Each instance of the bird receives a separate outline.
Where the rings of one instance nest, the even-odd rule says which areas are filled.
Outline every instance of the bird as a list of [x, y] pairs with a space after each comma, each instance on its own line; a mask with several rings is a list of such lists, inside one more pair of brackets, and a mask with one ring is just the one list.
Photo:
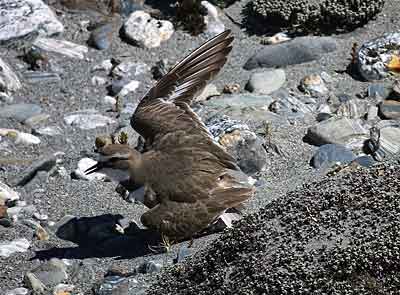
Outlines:
[[143, 96], [130, 120], [131, 126], [145, 141], [144, 150], [141, 152], [124, 144], [107, 144], [97, 150], [100, 155], [99, 162], [85, 171], [87, 174], [104, 169], [121, 169], [129, 173], [129, 182], [144, 187], [143, 202], [149, 209], [139, 218], [144, 226], [157, 231], [170, 240], [179, 241], [190, 239], [213, 223], [229, 208], [239, 207], [256, 193], [254, 186], [246, 181], [247, 177], [239, 168], [234, 157], [215, 141], [202, 120], [190, 107], [196, 97], [223, 67], [232, 48], [233, 37], [229, 29], [208, 40], [180, 61], [168, 72]]

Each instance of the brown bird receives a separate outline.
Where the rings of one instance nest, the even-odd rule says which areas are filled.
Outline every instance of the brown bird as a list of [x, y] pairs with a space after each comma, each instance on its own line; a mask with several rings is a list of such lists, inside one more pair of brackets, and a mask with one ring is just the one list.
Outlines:
[[144, 202], [150, 209], [142, 215], [141, 221], [146, 227], [157, 230], [170, 239], [176, 241], [187, 239], [205, 229], [229, 208], [238, 206], [253, 195], [254, 190], [236, 164], [235, 160], [224, 148], [214, 141], [207, 128], [189, 106], [199, 92], [203, 90], [207, 82], [215, 76], [226, 62], [233, 38], [229, 29], [209, 40], [183, 59], [156, 83], [141, 100], [131, 119], [131, 125], [145, 140], [146, 151], [142, 153], [125, 145], [107, 145], [100, 149], [104, 159], [94, 166], [88, 169], [87, 174], [107, 167], [128, 170], [131, 182], [145, 187]]

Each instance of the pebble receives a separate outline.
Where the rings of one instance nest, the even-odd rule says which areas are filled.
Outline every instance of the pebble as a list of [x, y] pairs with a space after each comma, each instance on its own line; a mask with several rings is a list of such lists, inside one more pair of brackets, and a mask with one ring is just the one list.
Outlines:
[[129, 289], [129, 279], [123, 277], [117, 276], [106, 276], [101, 284], [96, 288], [95, 293], [97, 295], [128, 295], [130, 294]]
[[348, 149], [344, 146], [336, 144], [327, 144], [319, 147], [319, 148], [312, 158], [312, 166], [317, 169], [330, 167], [339, 162], [342, 164], [347, 164], [354, 160], [356, 157], [351, 150]]
[[74, 43], [69, 41], [50, 38], [44, 38], [40, 37], [35, 40], [34, 45], [35, 46], [45, 51], [57, 53], [66, 56], [70, 58], [80, 59], [84, 59], [87, 52], [88, 54], [88, 47]]
[[[4, 92], [1, 92], [1, 88], [2, 88], [0, 84], [0, 102], [4, 102], [8, 104], [9, 104], [13, 103], [14, 99], [12, 96]], [[0, 82], [1, 85], [1, 81]], [[0, 79], [1, 80], [1, 77]]]
[[103, 99], [103, 103], [106, 105], [113, 107], [117, 106], [116, 105], [116, 101], [117, 102], [116, 98], [115, 98], [111, 96], [105, 96]]
[[102, 63], [97, 65], [92, 68], [92, 71], [105, 71], [109, 72], [113, 67], [113, 65], [110, 59], [108, 59], [103, 61], [102, 62]]
[[18, 176], [14, 181], [16, 186], [23, 186], [25, 185], [33, 179], [39, 171], [43, 171], [48, 172], [55, 167], [56, 163], [56, 158], [53, 153], [49, 155], [45, 156], [43, 156], [35, 161], [28, 167], [18, 175]]
[[246, 85], [246, 89], [251, 92], [262, 94], [269, 94], [277, 90], [283, 86], [286, 80], [285, 70], [281, 69], [276, 69], [268, 71], [258, 72], [252, 74], [247, 84]]
[[25, 281], [26, 285], [35, 291], [39, 291], [43, 288], [51, 288], [56, 286], [64, 280], [68, 279], [68, 275], [66, 271], [66, 266], [63, 261], [57, 258], [51, 258], [50, 260], [46, 261], [37, 267], [26, 274]]
[[375, 160], [380, 161], [384, 160], [386, 157], [395, 155], [400, 152], [400, 122], [395, 120], [383, 120], [376, 124], [371, 131], [370, 139], [368, 143], [368, 146], [372, 153]]
[[87, 175], [83, 172], [87, 169], [91, 167], [97, 163], [98, 162], [94, 160], [89, 158], [82, 158], [78, 163], [78, 167], [74, 172], [74, 176], [75, 176], [80, 179], [91, 181], [96, 180], [104, 181], [107, 177], [105, 174], [96, 172]]
[[21, 287], [17, 288], [12, 290], [6, 291], [5, 295], [28, 295], [29, 291], [28, 289]]
[[10, 66], [2, 59], [0, 57], [0, 91], [15, 91], [21, 88], [23, 86], [22, 85], [18, 77], [14, 72]]
[[206, 85], [206, 86], [200, 94], [198, 95], [197, 96], [195, 100], [199, 102], [200, 101], [205, 101], [213, 97], [221, 95], [220, 94], [220, 93], [215, 85], [211, 83], [210, 83]]
[[135, 11], [127, 19], [124, 24], [124, 32], [125, 36], [128, 40], [141, 47], [150, 48], [159, 47], [161, 43], [167, 41], [171, 37], [174, 32], [174, 28], [172, 23], [168, 21], [160, 20], [153, 19], [149, 14], [143, 11]]
[[75, 288], [75, 286], [70, 284], [59, 284], [53, 288], [53, 295], [73, 295], [73, 293], [72, 293]]
[[325, 94], [329, 91], [320, 75], [314, 74], [306, 76], [302, 79], [299, 86], [301, 90], [308, 94], [313, 95], [321, 95]]
[[337, 43], [335, 39], [330, 37], [298, 37], [291, 41], [278, 44], [271, 46], [266, 46], [254, 54], [244, 65], [244, 69], [249, 70], [261, 67], [265, 68], [284, 67], [289, 65], [298, 64], [320, 59], [324, 54], [335, 51], [337, 48]]
[[20, 103], [18, 104], [14, 104], [6, 106], [3, 106], [0, 110], [0, 118], [9, 118], [14, 119], [22, 123], [23, 122], [31, 117], [41, 114], [42, 110], [42, 109], [39, 105], [26, 103]]
[[391, 89], [390, 89], [385, 85], [381, 83], [373, 83], [368, 85], [367, 93], [368, 97], [370, 97], [375, 99], [378, 101], [388, 98], [391, 92]]
[[109, 23], [108, 23], [101, 25], [93, 30], [90, 35], [88, 42], [91, 45], [95, 48], [99, 50], [104, 50], [108, 48], [109, 48], [112, 43], [112, 39], [114, 31], [113, 24]]
[[391, 32], [364, 43], [359, 49], [357, 53], [357, 66], [360, 73], [363, 78], [368, 81], [379, 80], [388, 77], [390, 74], [390, 66], [392, 61], [397, 58], [398, 60], [398, 51], [400, 48], [400, 32]]
[[341, 117], [354, 118], [359, 118], [363, 117], [368, 113], [369, 107], [369, 102], [366, 100], [358, 99], [354, 98], [356, 99], [351, 99], [341, 104], [336, 111], [336, 114]]
[[272, 36], [266, 37], [262, 39], [262, 44], [265, 45], [270, 45], [282, 43], [288, 41], [292, 39], [286, 34], [281, 32], [279, 33], [277, 33]]
[[145, 274], [148, 273], [153, 273], [160, 272], [160, 271], [162, 268], [162, 264], [158, 263], [155, 262], [150, 260], [151, 261], [147, 261], [138, 266], [138, 272], [141, 273]]
[[225, 26], [223, 22], [221, 21], [219, 17], [217, 8], [207, 1], [201, 1], [200, 4], [207, 10], [207, 14], [204, 17], [205, 29], [205, 33], [209, 36], [207, 37], [212, 37], [225, 31]]
[[30, 242], [27, 239], [23, 238], [22, 239], [18, 239], [11, 241], [4, 241], [0, 242], [0, 256], [5, 258], [9, 257], [13, 254], [19, 252], [17, 253], [22, 253], [27, 251], [30, 246]]
[[2, 16], [0, 24], [1, 29], [0, 32], [0, 42], [17, 39], [30, 35], [38, 34], [39, 30], [41, 35], [48, 36], [63, 32], [64, 29], [62, 23], [58, 21], [56, 16], [49, 6], [40, 0], [2, 0], [0, 3], [0, 11], [2, 11]]
[[130, 93], [135, 92], [138, 88], [140, 84], [140, 82], [135, 80], [133, 80], [124, 85], [123, 87], [119, 93], [117, 94], [122, 97], [126, 96]]
[[0, 205], [4, 205], [9, 202], [14, 202], [20, 199], [20, 198], [19, 194], [8, 186], [0, 181]]
[[137, 76], [145, 74], [150, 71], [150, 69], [148, 65], [135, 59], [128, 58], [126, 59], [121, 61], [112, 71], [112, 75], [117, 78], [121, 79], [125, 79], [132, 76]]
[[24, 79], [29, 83], [34, 84], [38, 83], [47, 82], [45, 83], [51, 82], [53, 83], [61, 81], [61, 77], [60, 74], [53, 72], [43, 72], [31, 71], [27, 71], [23, 73]]
[[37, 137], [33, 135], [28, 133], [22, 132], [12, 129], [0, 129], [0, 136], [6, 136], [13, 139], [16, 144], [31, 145], [35, 145], [40, 144], [41, 140]]
[[333, 117], [333, 118], [323, 121], [309, 128], [305, 137], [312, 143], [319, 146], [319, 145], [330, 144], [330, 143], [343, 145], [349, 148], [348, 144], [355, 143], [360, 146], [363, 146], [364, 141], [368, 139], [368, 130], [364, 127], [362, 122], [360, 119], [338, 118]]
[[379, 109], [383, 116], [388, 119], [400, 119], [400, 101], [390, 100], [386, 100], [379, 104]]
[[368, 110], [366, 120], [370, 122], [378, 119], [379, 121], [378, 113], [379, 109], [378, 107], [373, 105], [374, 106], [370, 106]]
[[367, 168], [371, 167], [376, 163], [372, 157], [370, 156], [365, 155], [363, 156], [358, 157], [353, 161], [359, 164], [360, 166], [367, 167]]
[[95, 77], [92, 77], [91, 81], [92, 85], [97, 86], [101, 86], [106, 84], [107, 83], [107, 79], [102, 77], [97, 76], [93, 76]]
[[64, 116], [64, 120], [66, 124], [77, 127], [81, 129], [86, 130], [94, 129], [100, 127], [104, 127], [115, 123], [117, 122], [113, 119], [102, 115], [93, 109], [88, 109], [70, 113]]
[[47, 127], [42, 127], [35, 129], [31, 130], [34, 135], [43, 136], [47, 136], [51, 137], [58, 136], [62, 134], [62, 129], [56, 126], [45, 126]]
[[30, 127], [34, 128], [34, 127], [43, 123], [47, 121], [50, 117], [50, 115], [48, 114], [42, 114], [44, 113], [37, 115], [31, 117], [26, 120], [25, 120], [24, 124]]

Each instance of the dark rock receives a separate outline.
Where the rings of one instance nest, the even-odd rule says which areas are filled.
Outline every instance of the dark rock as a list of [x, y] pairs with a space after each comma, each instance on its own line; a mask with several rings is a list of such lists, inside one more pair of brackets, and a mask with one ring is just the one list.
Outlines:
[[361, 156], [359, 157], [358, 157], [353, 161], [364, 167], [371, 167], [377, 162], [370, 156]]
[[298, 64], [320, 59], [322, 55], [337, 50], [337, 43], [335, 39], [330, 37], [300, 37], [293, 40], [279, 44], [264, 47], [252, 56], [244, 65], [244, 69], [249, 70], [261, 67], [267, 68], [276, 67], [284, 67], [289, 65]]
[[140, 265], [139, 264], [138, 271], [139, 273], [143, 273], [144, 274], [149, 273], [153, 273], [158, 272], [161, 270], [162, 266], [161, 264], [155, 262], [150, 260], [145, 262]]
[[383, 116], [388, 119], [400, 119], [400, 103], [399, 101], [391, 100], [386, 100], [381, 103], [380, 102], [379, 109], [380, 111]]
[[316, 121], [319, 122], [327, 120], [332, 117], [332, 114], [326, 113], [319, 113], [318, 115], [317, 113]]
[[376, 16], [382, 10], [385, 0], [372, 1], [364, 0], [353, 2], [330, 0], [256, 0], [249, 3], [249, 9], [250, 17], [254, 19], [254, 23], [268, 23], [269, 28], [274, 28], [279, 31], [286, 30], [293, 32], [300, 32], [304, 33], [311, 32], [339, 32], [352, 30], [365, 24]]
[[318, 169], [321, 168], [327, 168], [338, 162], [342, 163], [340, 164], [345, 164], [349, 163], [357, 157], [352, 153], [352, 151], [341, 145], [335, 144], [327, 144], [321, 146], [312, 158], [311, 163], [312, 161], [312, 166]]
[[0, 118], [11, 118], [16, 120], [20, 122], [23, 122], [31, 117], [38, 115], [41, 113], [42, 109], [39, 105], [34, 104], [30, 104], [20, 103], [21, 104], [16, 104], [5, 106], [3, 106], [0, 110]]
[[54, 155], [50, 155], [46, 157], [44, 157], [32, 163], [25, 171], [21, 173], [23, 175], [20, 178], [15, 181], [15, 185], [19, 186], [23, 186], [27, 184], [29, 182], [35, 177], [37, 173], [41, 171], [48, 172], [56, 165], [56, 158]]

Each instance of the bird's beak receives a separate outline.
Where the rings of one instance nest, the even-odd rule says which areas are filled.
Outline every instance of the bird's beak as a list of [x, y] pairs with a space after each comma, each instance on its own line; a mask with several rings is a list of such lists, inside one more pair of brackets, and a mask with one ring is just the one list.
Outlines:
[[85, 170], [84, 173], [87, 175], [95, 172], [101, 170], [99, 169], [103, 168], [103, 166], [101, 162], [99, 162]]

